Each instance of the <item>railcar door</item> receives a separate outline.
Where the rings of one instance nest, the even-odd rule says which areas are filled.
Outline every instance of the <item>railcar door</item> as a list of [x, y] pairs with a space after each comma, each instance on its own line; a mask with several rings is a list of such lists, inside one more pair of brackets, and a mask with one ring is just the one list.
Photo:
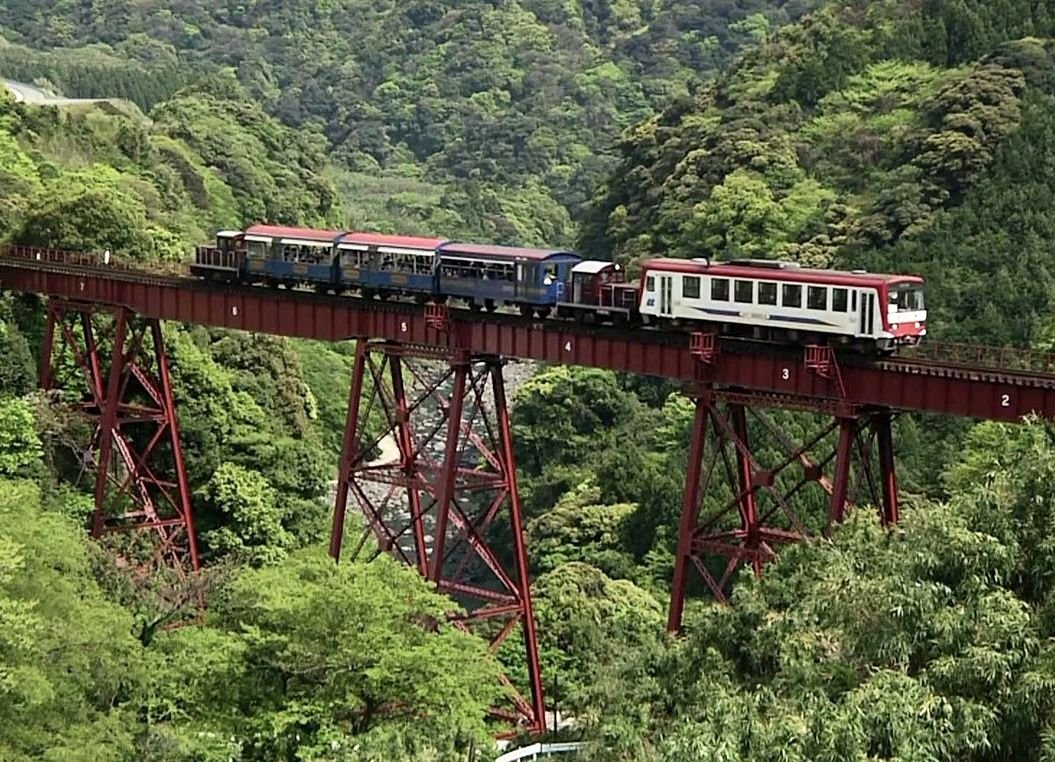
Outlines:
[[862, 292], [860, 302], [860, 334], [867, 336], [872, 336], [874, 328], [875, 292]]
[[673, 308], [672, 305], [672, 287], [673, 277], [669, 275], [658, 275], [659, 297], [659, 314], [668, 317], [672, 315]]

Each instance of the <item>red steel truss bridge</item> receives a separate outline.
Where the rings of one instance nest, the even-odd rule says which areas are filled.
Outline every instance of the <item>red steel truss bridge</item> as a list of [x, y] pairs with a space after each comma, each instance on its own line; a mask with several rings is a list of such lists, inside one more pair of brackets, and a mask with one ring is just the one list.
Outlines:
[[[1055, 416], [1055, 358], [1007, 349], [926, 343], [916, 350], [878, 361], [838, 354], [827, 346], [785, 347], [729, 340], [710, 334], [631, 330], [416, 304], [221, 284], [60, 251], [0, 247], [0, 289], [48, 298], [41, 384], [52, 389], [82, 377], [80, 405], [96, 424], [88, 452], [96, 481], [92, 535], [126, 533], [153, 540], [140, 565], [163, 564], [184, 575], [199, 568], [192, 514], [161, 320], [327, 341], [357, 339], [330, 547], [334, 559], [341, 555], [349, 503], [360, 512], [381, 547], [408, 563], [463, 605], [456, 624], [489, 637], [495, 649], [512, 647], [511, 633], [520, 630], [527, 674], [507, 682], [509, 702], [495, 713], [522, 729], [542, 730], [545, 711], [513, 447], [502, 369], [508, 359], [595, 367], [680, 381], [695, 403], [668, 622], [671, 631], [680, 630], [687, 589], [694, 584], [724, 600], [734, 571], [744, 565], [759, 570], [780, 545], [828, 532], [856, 504], [875, 505], [885, 524], [899, 520], [893, 420], [903, 412], [920, 412], [1012, 422], [1032, 413]], [[817, 430], [792, 434], [773, 420], [784, 410], [810, 414]], [[394, 438], [399, 454], [382, 463], [375, 456], [384, 435]], [[494, 542], [499, 530], [512, 537], [512, 558]], [[822, 518], [808, 523], [799, 515], [811, 499]], [[368, 437], [366, 420], [383, 420], [382, 436]]]

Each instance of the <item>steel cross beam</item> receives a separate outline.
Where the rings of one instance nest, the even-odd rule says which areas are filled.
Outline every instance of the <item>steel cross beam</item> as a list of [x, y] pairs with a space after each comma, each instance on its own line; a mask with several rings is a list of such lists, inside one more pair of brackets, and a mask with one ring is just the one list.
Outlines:
[[[503, 361], [493, 356], [481, 357], [360, 339], [357, 345], [339, 473], [330, 548], [331, 556], [340, 559], [350, 496], [368, 524], [354, 552], [360, 552], [368, 535], [373, 534], [381, 550], [400, 558], [461, 603], [468, 614], [453, 617], [457, 625], [487, 637], [495, 653], [519, 625], [527, 663], [527, 698], [504, 677], [509, 706], [495, 707], [492, 714], [514, 725], [510, 733], [544, 731], [545, 709], [516, 467], [502, 371]], [[504, 513], [512, 536], [512, 559], [505, 559], [494, 545], [496, 520]]]
[[[810, 411], [810, 400], [776, 399], [772, 395], [728, 392], [703, 382], [693, 392], [696, 408], [689, 449], [667, 630], [680, 632], [691, 567], [696, 569], [715, 599], [725, 602], [732, 577], [739, 567], [747, 564], [759, 575], [765, 562], [775, 557], [777, 545], [809, 540], [817, 533], [829, 534], [865, 492], [879, 511], [883, 524], [895, 523], [899, 516], [890, 410], [813, 404], [812, 411], [828, 421], [801, 443], [794, 443], [761, 409], [768, 407]], [[814, 492], [814, 501], [826, 505], [826, 518], [820, 526], [807, 526], [791, 506], [791, 499], [813, 484], [820, 488], [820, 495]], [[824, 475], [829, 465], [834, 477]]]
[[[168, 568], [182, 578], [200, 568], [188, 481], [184, 462], [169, 368], [159, 321], [139, 318], [126, 309], [106, 310], [94, 305], [52, 300], [48, 305], [40, 372], [42, 389], [59, 390], [77, 396], [76, 407], [94, 422], [91, 438], [82, 454], [82, 470], [94, 468], [95, 482], [91, 533], [96, 539], [106, 537], [141, 578], [160, 568]], [[101, 345], [111, 344], [109, 366], [104, 362]], [[129, 534], [153, 538], [146, 546], [132, 539]], [[107, 315], [108, 321], [92, 319]]]

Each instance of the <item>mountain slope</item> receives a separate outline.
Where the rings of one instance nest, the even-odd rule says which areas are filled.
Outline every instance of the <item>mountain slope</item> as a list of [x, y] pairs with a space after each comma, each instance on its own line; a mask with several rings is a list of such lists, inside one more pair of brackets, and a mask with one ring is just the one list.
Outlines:
[[[1051, 43], [1019, 35], [1055, 33], [1055, 26], [1041, 4], [1021, 2], [988, 3], [960, 0], [931, 0], [927, 2], [843, 3], [832, 6], [780, 31], [715, 82], [623, 134], [620, 165], [591, 208], [581, 241], [586, 252], [632, 260], [651, 254], [790, 257], [809, 263], [918, 270], [930, 279], [938, 335], [1026, 343], [1036, 340], [1049, 313], [1052, 279], [1040, 243], [1055, 232], [1048, 229], [1050, 147], [1047, 141], [1015, 139], [1023, 129], [1045, 133], [1055, 111]], [[1036, 191], [1020, 197], [1023, 223], [1006, 229], [982, 248], [966, 239], [967, 229], [954, 210], [972, 208], [973, 220], [985, 215], [990, 234], [1000, 225], [992, 204], [1024, 183]], [[1008, 317], [980, 316], [993, 277], [1005, 284], [1009, 304], [997, 305]]]

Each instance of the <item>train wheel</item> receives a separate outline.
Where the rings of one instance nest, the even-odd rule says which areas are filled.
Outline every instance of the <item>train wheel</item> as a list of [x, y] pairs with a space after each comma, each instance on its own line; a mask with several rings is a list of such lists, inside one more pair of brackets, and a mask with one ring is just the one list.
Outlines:
[[489, 312], [493, 312], [496, 310], [497, 306], [493, 299], [485, 299], [484, 304], [485, 309]]
[[471, 311], [475, 313], [481, 311], [482, 305], [474, 300], [468, 300], [468, 306]]
[[522, 316], [527, 317], [531, 317], [533, 312], [531, 305], [519, 304], [517, 306]]
[[537, 314], [540, 319], [544, 319], [548, 317], [552, 308], [546, 307], [535, 310]]

